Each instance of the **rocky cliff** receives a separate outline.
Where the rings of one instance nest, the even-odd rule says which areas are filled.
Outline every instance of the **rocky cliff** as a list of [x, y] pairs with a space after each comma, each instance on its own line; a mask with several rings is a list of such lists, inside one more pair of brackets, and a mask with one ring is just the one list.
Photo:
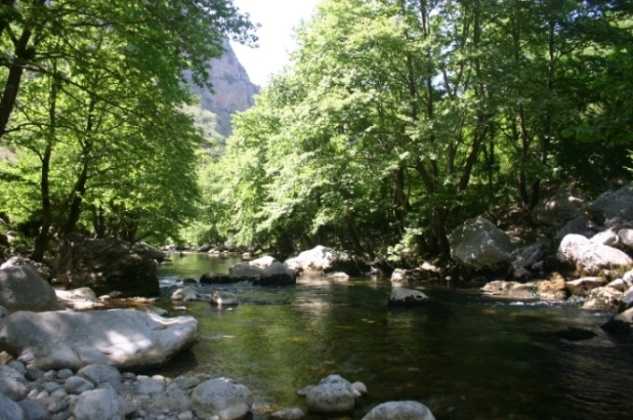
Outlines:
[[210, 92], [208, 89], [192, 86], [191, 91], [200, 96], [200, 105], [202, 109], [209, 111], [216, 115], [216, 131], [227, 138], [231, 133], [231, 117], [234, 112], [249, 109], [254, 103], [253, 96], [259, 92], [259, 87], [251, 82], [245, 70], [238, 60], [229, 42], [226, 39], [223, 45], [225, 52], [221, 58], [212, 60], [209, 64], [209, 73], [214, 92]]

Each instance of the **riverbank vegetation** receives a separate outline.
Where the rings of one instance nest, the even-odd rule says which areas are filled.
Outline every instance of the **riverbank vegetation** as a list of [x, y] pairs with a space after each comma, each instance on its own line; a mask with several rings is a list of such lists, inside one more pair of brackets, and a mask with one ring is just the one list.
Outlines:
[[321, 243], [373, 257], [380, 255], [449, 256], [448, 233], [464, 220], [482, 213], [496, 222], [515, 212], [519, 223], [529, 227], [530, 212], [553, 185], [574, 188], [590, 195], [626, 178], [627, 155], [632, 139], [633, 9], [627, 1], [496, 1], [402, 0], [396, 1], [324, 0], [311, 20], [297, 30], [298, 47], [291, 65], [258, 96], [255, 107], [234, 119], [234, 135], [228, 142], [224, 157], [211, 165], [203, 175], [209, 241], [233, 240], [286, 254]]
[[252, 25], [225, 0], [206, 0], [201, 2], [177, 1], [153, 9], [131, 2], [10, 2], [1, 9], [0, 32], [3, 51], [0, 73], [2, 96], [0, 123], [3, 144], [16, 152], [18, 164], [3, 164], [0, 174], [2, 209], [33, 239], [34, 257], [40, 259], [50, 237], [79, 230], [131, 240], [186, 240], [192, 245], [207, 243], [261, 250], [286, 255], [321, 243], [373, 258], [381, 257], [449, 256], [448, 234], [465, 219], [483, 214], [499, 224], [516, 214], [515, 222], [530, 228], [530, 213], [553, 186], [577, 189], [590, 196], [627, 179], [633, 120], [633, 6], [626, 0], [487, 1], [479, 0], [323, 0], [312, 18], [297, 30], [298, 47], [290, 65], [257, 96], [255, 107], [234, 117], [233, 133], [224, 151], [197, 157], [196, 150], [205, 139], [181, 105], [189, 99], [181, 75], [192, 68], [195, 80], [203, 83], [205, 63], [221, 54], [221, 40], [227, 33], [247, 41]]

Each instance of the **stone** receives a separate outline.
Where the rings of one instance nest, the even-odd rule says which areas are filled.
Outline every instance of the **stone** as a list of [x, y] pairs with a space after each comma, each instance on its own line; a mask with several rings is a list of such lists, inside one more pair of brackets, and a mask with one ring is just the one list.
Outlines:
[[117, 368], [107, 364], [91, 364], [82, 368], [77, 372], [77, 376], [87, 379], [97, 387], [103, 386], [107, 385], [113, 389], [117, 390], [121, 389], [122, 380], [122, 376]]
[[589, 276], [595, 275], [606, 269], [633, 267], [633, 260], [625, 253], [615, 248], [609, 246], [593, 243], [582, 235], [570, 234], [564, 237], [559, 246], [556, 257], [559, 262], [569, 265], [575, 268], [577, 272]]
[[336, 251], [330, 248], [319, 245], [315, 247], [315, 248], [301, 252], [298, 256], [287, 260], [283, 263], [289, 268], [297, 272], [305, 271], [308, 272], [325, 273], [323, 272], [333, 271], [336, 263], [340, 258], [340, 254]]
[[157, 271], [158, 264], [155, 258], [158, 254], [143, 247], [131, 247], [129, 243], [113, 238], [87, 238], [77, 234], [65, 236], [60, 240], [53, 264], [59, 282], [68, 289], [83, 287], [90, 287], [99, 296], [115, 291], [121, 292], [123, 297], [146, 296], [159, 296], [160, 292]]
[[356, 398], [360, 397], [360, 393], [352, 387], [351, 383], [339, 375], [331, 375], [321, 380], [318, 385], [309, 386], [299, 391], [299, 395], [305, 396], [308, 409], [309, 412], [324, 414], [334, 414], [351, 412], [354, 408], [356, 403]]
[[625, 186], [617, 190], [604, 192], [594, 201], [587, 206], [587, 211], [600, 222], [618, 217], [628, 221], [633, 220], [633, 191], [630, 186]]
[[267, 268], [272, 264], [279, 261], [273, 257], [267, 255], [253, 260], [248, 263], [249, 265], [257, 267], [263, 270]]
[[538, 298], [542, 300], [557, 301], [565, 300], [568, 296], [568, 292], [565, 280], [559, 273], [553, 273], [550, 279], [537, 282], [536, 285], [536, 293]]
[[580, 216], [569, 221], [556, 233], [554, 240], [559, 243], [564, 237], [570, 234], [577, 234], [589, 238], [595, 235], [596, 224], [583, 216]]
[[0, 270], [0, 305], [10, 312], [24, 310], [28, 310], [37, 312], [58, 310], [63, 308], [56, 296], [54, 289], [45, 281], [41, 277], [37, 270], [31, 265], [27, 264], [18, 266], [11, 266]]
[[467, 220], [468, 221], [453, 231], [450, 242], [451, 254], [453, 260], [467, 268], [477, 271], [482, 270], [496, 270], [504, 266], [510, 262], [510, 256], [514, 248], [510, 240], [509, 236], [485, 218], [479, 217]]
[[10, 399], [1, 392], [0, 393], [0, 414], [2, 419], [11, 420], [23, 420], [25, 419], [23, 411], [18, 403]]
[[94, 292], [88, 287], [82, 287], [77, 289], [67, 290], [56, 289], [55, 292], [59, 301], [67, 307], [76, 310], [83, 310], [92, 309], [96, 307], [103, 306], [103, 303], [99, 302]]
[[276, 411], [270, 414], [269, 418], [276, 420], [300, 420], [305, 419], [306, 415], [304, 411], [297, 407], [288, 407], [290, 408], [285, 408]]
[[627, 228], [625, 228], [618, 231], [618, 235], [622, 244], [629, 249], [633, 249], [633, 229]]
[[491, 296], [511, 299], [524, 300], [533, 300], [537, 298], [537, 286], [533, 283], [526, 283], [512, 282], [500, 280], [496, 280], [488, 283], [481, 288], [484, 293]]
[[162, 384], [150, 378], [143, 378], [138, 381], [137, 388], [137, 392], [141, 394], [150, 394], [162, 392], [164, 389]]
[[594, 289], [604, 285], [607, 281], [601, 277], [583, 277], [578, 279], [566, 282], [566, 286], [572, 295], [579, 296], [586, 296]]
[[249, 265], [248, 263], [239, 263], [234, 265], [229, 268], [229, 276], [239, 281], [253, 281], [259, 278], [262, 274], [263, 270], [257, 267]]
[[542, 243], [535, 243], [524, 247], [516, 249], [510, 254], [511, 265], [513, 277], [516, 279], [528, 279], [534, 276], [531, 270], [534, 266], [545, 259], [546, 253], [546, 246]]
[[250, 412], [253, 404], [253, 398], [251, 393], [246, 386], [235, 382], [227, 378], [220, 378], [208, 380], [195, 387], [192, 394], [191, 401], [191, 406], [196, 416], [203, 418], [216, 418], [223, 420], [241, 419]]
[[171, 300], [182, 301], [193, 301], [197, 300], [198, 296], [196, 290], [191, 287], [187, 286], [187, 287], [180, 288], [173, 292], [171, 296]]
[[71, 408], [71, 412], [76, 420], [90, 420], [101, 419], [116, 420], [118, 419], [123, 420], [125, 417], [123, 406], [114, 390], [110, 388], [101, 388], [82, 393], [77, 399], [75, 403]]
[[274, 286], [291, 285], [296, 284], [296, 275], [294, 271], [288, 268], [283, 264], [279, 262], [274, 262], [263, 271], [259, 277], [253, 280], [253, 285], [268, 286]]
[[618, 308], [618, 312], [623, 312], [628, 309], [632, 307], [633, 307], [633, 288], [629, 288], [623, 295], [620, 301]]
[[29, 392], [28, 383], [21, 373], [16, 370], [7, 366], [0, 365], [0, 393], [4, 395], [12, 400], [17, 401], [24, 399]]
[[214, 291], [210, 298], [210, 303], [214, 305], [221, 306], [235, 306], [239, 304], [238, 299], [236, 295], [230, 292], [226, 291]]
[[582, 309], [598, 311], [615, 311], [618, 307], [623, 294], [618, 290], [608, 287], [599, 287], [591, 291], [582, 307]]
[[395, 401], [383, 403], [375, 407], [368, 413], [361, 420], [435, 420], [435, 418], [431, 411], [423, 404], [416, 401]]
[[65, 391], [69, 394], [78, 395], [86, 391], [94, 389], [95, 385], [90, 381], [86, 379], [79, 376], [72, 376], [65, 380], [64, 387]]
[[51, 416], [46, 408], [39, 403], [35, 401], [29, 400], [24, 400], [17, 403], [23, 411], [25, 420], [49, 420]]
[[424, 304], [431, 300], [429, 297], [421, 291], [398, 287], [394, 287], [392, 291], [388, 301], [389, 305], [393, 305], [410, 306]]
[[550, 197], [539, 202], [531, 212], [531, 217], [533, 222], [538, 225], [557, 226], [576, 217], [581, 214], [585, 202], [583, 198], [569, 191], [558, 191]]
[[596, 234], [590, 238], [590, 242], [597, 244], [605, 245], [610, 246], [616, 246], [621, 242], [620, 238], [617, 233], [610, 229], [605, 230]]
[[177, 353], [190, 347], [197, 339], [197, 322], [193, 317], [183, 316], [167, 318], [134, 310], [111, 310], [107, 311], [72, 312], [70, 311], [37, 313], [22, 311], [14, 313], [5, 319], [0, 328], [0, 348], [13, 355], [28, 366], [34, 366], [44, 370], [66, 368], [74, 370], [93, 364], [104, 363], [123, 369], [150, 367], [163, 364]]

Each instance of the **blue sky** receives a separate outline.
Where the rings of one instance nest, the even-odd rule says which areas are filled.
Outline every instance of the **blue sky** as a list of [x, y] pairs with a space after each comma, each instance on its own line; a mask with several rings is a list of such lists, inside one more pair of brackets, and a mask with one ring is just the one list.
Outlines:
[[249, 13], [252, 22], [262, 24], [257, 33], [259, 37], [259, 48], [253, 49], [234, 43], [232, 45], [239, 60], [246, 70], [252, 82], [261, 86], [267, 85], [270, 75], [280, 72], [288, 60], [288, 52], [294, 48], [294, 42], [292, 36], [293, 28], [297, 26], [301, 20], [308, 20], [319, 0], [233, 0], [234, 5], [244, 12]]

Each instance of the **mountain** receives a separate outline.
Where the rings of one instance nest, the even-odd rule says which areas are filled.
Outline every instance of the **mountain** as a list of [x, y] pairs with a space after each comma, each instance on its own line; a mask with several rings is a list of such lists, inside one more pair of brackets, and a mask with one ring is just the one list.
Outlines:
[[251, 82], [247, 73], [236, 56], [228, 40], [225, 40], [223, 44], [225, 51], [224, 55], [218, 59], [211, 60], [209, 64], [209, 74], [214, 92], [209, 91], [208, 89], [194, 86], [189, 91], [200, 96], [200, 107], [204, 110], [209, 111], [216, 115], [216, 131], [224, 137], [229, 137], [232, 131], [231, 126], [231, 116], [238, 111], [243, 111], [251, 107], [254, 103], [254, 95], [259, 92], [260, 88]]

